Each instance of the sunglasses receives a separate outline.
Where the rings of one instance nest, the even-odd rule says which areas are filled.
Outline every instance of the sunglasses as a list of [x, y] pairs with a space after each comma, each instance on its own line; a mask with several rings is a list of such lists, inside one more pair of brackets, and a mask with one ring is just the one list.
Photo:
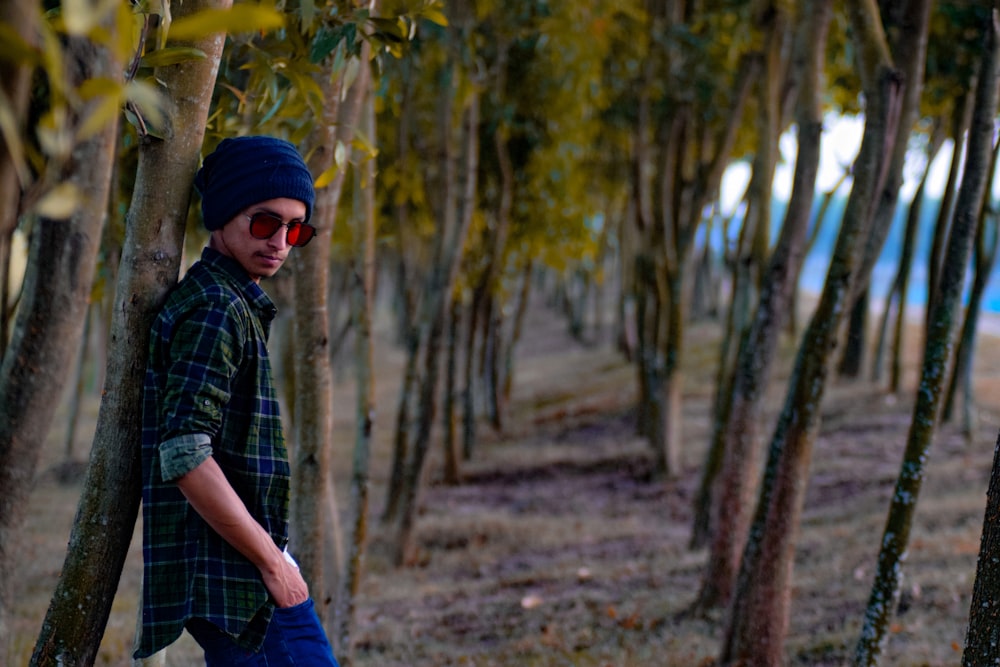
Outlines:
[[260, 211], [252, 215], [244, 214], [250, 222], [249, 231], [254, 238], [262, 240], [271, 238], [282, 227], [287, 227], [287, 244], [296, 247], [302, 247], [309, 243], [316, 234], [316, 228], [307, 223], [295, 221], [288, 223], [284, 223], [281, 217], [266, 211]]

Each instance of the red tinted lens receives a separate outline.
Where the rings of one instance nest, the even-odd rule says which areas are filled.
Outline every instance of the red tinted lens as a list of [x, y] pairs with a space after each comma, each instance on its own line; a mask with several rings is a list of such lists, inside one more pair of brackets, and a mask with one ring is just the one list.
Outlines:
[[250, 220], [250, 231], [251, 235], [258, 239], [267, 239], [274, 235], [283, 225], [281, 218], [266, 212], [258, 212], [253, 215]]
[[295, 222], [288, 225], [287, 241], [290, 245], [300, 247], [305, 245], [312, 239], [315, 234], [315, 228], [308, 224]]

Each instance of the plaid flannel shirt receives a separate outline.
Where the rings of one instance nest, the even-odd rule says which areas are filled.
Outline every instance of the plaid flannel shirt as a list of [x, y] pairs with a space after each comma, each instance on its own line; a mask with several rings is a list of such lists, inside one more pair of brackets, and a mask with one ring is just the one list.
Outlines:
[[273, 303], [237, 262], [209, 248], [171, 293], [153, 327], [143, 393], [143, 556], [142, 633], [135, 657], [147, 657], [177, 639], [189, 617], [208, 619], [248, 649], [259, 649], [274, 607], [257, 568], [212, 530], [188, 503], [174, 481], [212, 455], [252, 515], [283, 549], [288, 540], [289, 466], [266, 346], [270, 325], [276, 313]]

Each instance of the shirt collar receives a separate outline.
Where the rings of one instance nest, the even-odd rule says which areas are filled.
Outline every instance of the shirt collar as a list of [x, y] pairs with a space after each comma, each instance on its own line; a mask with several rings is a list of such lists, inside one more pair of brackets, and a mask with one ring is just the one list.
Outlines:
[[224, 273], [231, 282], [237, 287], [260, 314], [268, 321], [273, 320], [277, 312], [276, 307], [270, 298], [257, 283], [252, 280], [244, 268], [235, 260], [206, 245], [202, 252], [201, 261], [211, 267]]

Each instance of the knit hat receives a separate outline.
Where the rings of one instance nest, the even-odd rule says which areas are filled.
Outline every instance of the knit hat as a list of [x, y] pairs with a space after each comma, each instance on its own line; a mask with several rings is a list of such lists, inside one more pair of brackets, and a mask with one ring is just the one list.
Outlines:
[[249, 136], [224, 139], [211, 154], [206, 157], [193, 182], [201, 195], [204, 226], [210, 231], [220, 229], [242, 211], [259, 202], [277, 198], [287, 198], [302, 201], [306, 206], [306, 220], [310, 219], [315, 198], [312, 175], [295, 146], [286, 141], [266, 136]]

